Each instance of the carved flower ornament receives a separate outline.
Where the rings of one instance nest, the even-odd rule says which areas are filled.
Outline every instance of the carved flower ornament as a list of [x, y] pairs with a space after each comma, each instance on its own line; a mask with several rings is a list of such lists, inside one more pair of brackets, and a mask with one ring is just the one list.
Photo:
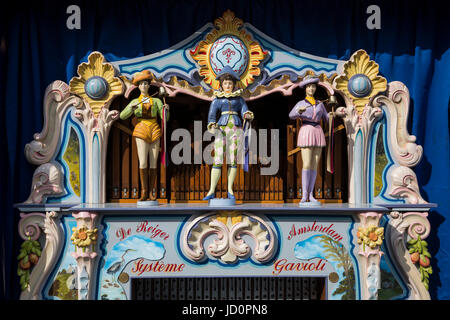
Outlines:
[[363, 250], [365, 250], [365, 245], [368, 245], [372, 250], [376, 247], [381, 245], [384, 238], [384, 228], [382, 227], [370, 226], [366, 228], [359, 227], [357, 232], [358, 244], [362, 244], [363, 246]]
[[70, 92], [79, 96], [88, 103], [92, 110], [96, 118], [102, 108], [110, 103], [115, 96], [122, 94], [123, 90], [123, 83], [119, 78], [114, 76], [115, 72], [112, 65], [104, 62], [104, 58], [102, 54], [98, 52], [94, 52], [88, 56], [88, 63], [83, 63], [78, 66], [78, 73], [79, 77], [72, 78], [69, 84]]
[[83, 226], [84, 227], [76, 228], [72, 228], [73, 235], [72, 233], [71, 239], [72, 243], [77, 247], [83, 248], [84, 252], [85, 248], [96, 243], [98, 230], [97, 228], [93, 229], [88, 229], [87, 227]]
[[371, 60], [368, 54], [363, 50], [359, 50], [352, 55], [352, 57], [344, 65], [344, 74], [337, 76], [334, 81], [334, 87], [342, 92], [347, 96], [352, 99], [354, 105], [359, 114], [361, 114], [365, 106], [370, 100], [370, 99], [379, 93], [387, 90], [387, 81], [385, 78], [378, 75], [379, 71], [379, 67], [377, 63]]

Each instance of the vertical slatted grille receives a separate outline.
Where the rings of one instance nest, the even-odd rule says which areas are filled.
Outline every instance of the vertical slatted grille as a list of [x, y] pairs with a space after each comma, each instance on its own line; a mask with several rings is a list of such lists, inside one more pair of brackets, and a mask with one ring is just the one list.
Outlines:
[[141, 278], [132, 280], [132, 300], [319, 300], [324, 296], [325, 278], [299, 277], [225, 277], [220, 278], [215, 277], [211, 278]]
[[[302, 164], [301, 151], [288, 155], [297, 147], [297, 137], [300, 127], [300, 120], [294, 122], [288, 119], [289, 110], [301, 99], [297, 88], [296, 94], [285, 98], [273, 94], [251, 102], [250, 109], [257, 111], [256, 117], [252, 123], [254, 129], [279, 129], [279, 160], [280, 168], [275, 175], [261, 175], [261, 168], [266, 166], [259, 161], [258, 153], [252, 154], [253, 160], [248, 172], [244, 172], [242, 166], [238, 164], [238, 171], [233, 188], [237, 201], [252, 201], [276, 203], [292, 202], [301, 198], [301, 178]], [[140, 196], [141, 189], [139, 181], [137, 146], [131, 135], [137, 120], [132, 117], [127, 120], [116, 121], [111, 129], [108, 145], [106, 182], [107, 192], [107, 202], [135, 202]], [[174, 202], [197, 202], [207, 195], [210, 187], [211, 166], [204, 163], [162, 166], [158, 159], [157, 196], [159, 200]], [[335, 133], [334, 160], [335, 173], [331, 174], [326, 171], [326, 148], [323, 149], [315, 185], [313, 189], [315, 198], [331, 202], [341, 201], [347, 197], [347, 139], [344, 128]], [[194, 138], [194, 119], [202, 121], [204, 131], [210, 103], [184, 95], [174, 98], [166, 98], [172, 109], [168, 125], [167, 147], [169, 164], [171, 151], [176, 142], [170, 141], [170, 133], [179, 128], [187, 129]], [[216, 197], [227, 197], [227, 173], [226, 158], [216, 190]], [[113, 100], [110, 109], [121, 111], [131, 100], [140, 94], [134, 90], [129, 100], [121, 96]], [[207, 145], [197, 140], [192, 143], [192, 158], [202, 152]], [[283, 106], [284, 111], [280, 110], [281, 117], [273, 117], [273, 108], [275, 106]], [[338, 116], [335, 126], [342, 128], [343, 122]], [[272, 141], [268, 139], [267, 149], [270, 153]]]

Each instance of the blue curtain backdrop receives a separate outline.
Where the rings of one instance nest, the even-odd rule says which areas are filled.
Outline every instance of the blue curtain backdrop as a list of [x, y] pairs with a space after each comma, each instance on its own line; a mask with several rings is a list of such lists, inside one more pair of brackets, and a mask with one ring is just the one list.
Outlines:
[[[206, 24], [221, 16], [228, 9], [269, 36], [292, 48], [323, 57], [348, 59], [352, 53], [361, 48], [367, 51], [380, 66], [380, 72], [390, 81], [399, 80], [409, 88], [411, 96], [411, 112], [408, 124], [408, 131], [417, 137], [417, 143], [424, 147], [423, 161], [415, 168], [421, 188], [422, 195], [427, 201], [440, 204], [429, 216], [432, 231], [428, 239], [432, 260], [433, 273], [430, 279], [430, 292], [433, 299], [450, 299], [449, 256], [450, 248], [449, 159], [450, 155], [449, 140], [450, 47], [449, 27], [450, 15], [443, 2], [423, 1], [421, 5], [410, 1], [342, 1], [321, 0], [305, 1], [247, 1], [243, 0], [213, 1], [192, 0], [188, 1], [86, 1], [62, 1], [19, 3], [1, 11], [0, 73], [1, 77], [0, 96], [1, 115], [0, 120], [0, 145], [2, 164], [0, 201], [1, 237], [0, 255], [2, 264], [0, 278], [0, 296], [4, 299], [18, 299], [20, 292], [17, 275], [17, 256], [21, 242], [17, 234], [19, 212], [13, 208], [13, 204], [22, 202], [29, 196], [32, 174], [35, 168], [26, 161], [23, 151], [24, 145], [33, 139], [33, 134], [41, 131], [43, 124], [42, 106], [44, 90], [54, 79], [67, 81], [75, 75], [77, 66], [92, 51], [96, 50], [119, 57], [130, 58], [163, 50], [185, 39]], [[375, 3], [381, 8], [381, 30], [370, 30], [366, 27], [367, 7]], [[67, 6], [77, 4], [81, 10], [81, 30], [70, 30], [66, 28]]]

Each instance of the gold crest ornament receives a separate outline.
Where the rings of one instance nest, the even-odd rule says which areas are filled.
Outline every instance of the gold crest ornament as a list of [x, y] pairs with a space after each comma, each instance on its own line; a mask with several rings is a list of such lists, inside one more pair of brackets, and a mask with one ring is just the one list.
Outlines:
[[115, 72], [112, 65], [104, 62], [104, 56], [98, 52], [92, 52], [88, 58], [88, 63], [83, 63], [78, 66], [78, 73], [79, 77], [72, 78], [69, 84], [70, 92], [79, 96], [88, 103], [93, 112], [95, 117], [99, 114], [101, 109], [109, 104], [115, 96], [122, 94], [123, 90], [123, 82], [117, 77], [115, 77]]
[[259, 75], [261, 71], [258, 66], [262, 60], [264, 60], [268, 53], [263, 50], [258, 42], [254, 41], [251, 36], [241, 29], [243, 25], [243, 21], [235, 17], [234, 13], [228, 10], [222, 16], [213, 22], [217, 28], [210, 32], [205, 39], [200, 42], [194, 50], [190, 52], [192, 58], [197, 61], [200, 67], [199, 74], [204, 77], [204, 82], [209, 85], [215, 90], [219, 89], [220, 84], [216, 77], [219, 72], [228, 64], [239, 76], [241, 80], [236, 83], [237, 87], [243, 89], [254, 82], [254, 78]]
[[371, 60], [368, 54], [363, 50], [359, 50], [352, 55], [352, 57], [344, 65], [344, 74], [337, 76], [334, 81], [334, 85], [336, 89], [341, 91], [347, 96], [352, 99], [354, 105], [358, 113], [361, 114], [365, 106], [370, 100], [371, 98], [376, 96], [378, 93], [386, 91], [387, 87], [387, 80], [383, 77], [378, 75], [379, 73], [379, 67], [377, 63]]

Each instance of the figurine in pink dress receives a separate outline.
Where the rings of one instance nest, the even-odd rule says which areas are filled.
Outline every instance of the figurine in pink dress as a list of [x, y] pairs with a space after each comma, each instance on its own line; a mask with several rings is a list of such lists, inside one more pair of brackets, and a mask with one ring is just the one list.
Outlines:
[[303, 164], [302, 175], [302, 198], [299, 204], [321, 204], [313, 196], [313, 189], [315, 184], [317, 173], [317, 167], [319, 163], [322, 150], [326, 145], [324, 132], [319, 122], [323, 120], [328, 124], [329, 116], [326, 110], [323, 103], [315, 100], [314, 95], [319, 78], [311, 76], [306, 76], [300, 84], [300, 88], [305, 88], [306, 94], [306, 98], [300, 101], [294, 106], [289, 115], [290, 119], [295, 119], [299, 118], [303, 121], [298, 135], [297, 146], [301, 148], [301, 152]]

